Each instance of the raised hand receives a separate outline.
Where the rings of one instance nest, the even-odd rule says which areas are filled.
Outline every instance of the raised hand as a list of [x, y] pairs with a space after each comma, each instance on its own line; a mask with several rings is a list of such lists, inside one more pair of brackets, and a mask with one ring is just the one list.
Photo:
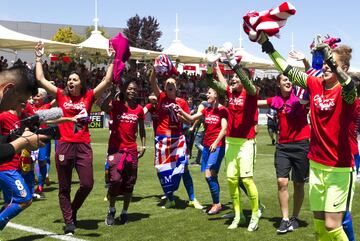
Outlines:
[[35, 53], [36, 57], [42, 58], [41, 57], [43, 56], [44, 52], [44, 45], [42, 41], [39, 41], [35, 47]]
[[207, 63], [208, 63], [208, 66], [213, 67], [215, 67], [217, 64], [217, 62], [221, 56], [222, 55], [218, 52], [218, 48], [215, 46], [212, 45], [208, 47], [209, 48], [205, 50]]
[[107, 54], [110, 60], [114, 60], [116, 51], [114, 49], [112, 45], [110, 44], [108, 49], [107, 50]]
[[295, 51], [297, 50], [293, 50], [289, 52], [289, 57], [298, 61], [301, 61], [305, 59], [305, 55], [303, 53], [299, 52]]
[[319, 43], [315, 43], [314, 47], [312, 49], [312, 53], [316, 52], [314, 51], [319, 51], [323, 54], [325, 62], [326, 61], [330, 59], [332, 59], [332, 53], [331, 49], [329, 45], [323, 42], [317, 42]]
[[237, 63], [234, 50], [232, 43], [228, 42], [227, 42], [225, 43], [224, 43], [222, 48], [218, 50], [220, 51], [219, 52], [224, 54], [226, 57], [228, 61], [230, 67], [233, 68]]

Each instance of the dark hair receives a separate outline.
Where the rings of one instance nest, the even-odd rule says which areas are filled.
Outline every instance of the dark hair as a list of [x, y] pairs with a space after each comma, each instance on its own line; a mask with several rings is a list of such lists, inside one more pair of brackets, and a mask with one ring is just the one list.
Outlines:
[[[78, 75], [79, 79], [80, 79], [81, 87], [81, 92], [80, 90], [81, 95], [84, 95], [87, 91], [87, 86], [86, 81], [83, 77], [83, 76], [80, 72], [76, 71], [71, 71], [70, 74], [69, 74], [67, 79], [68, 79], [70, 75], [74, 74]], [[63, 94], [67, 95], [68, 97], [70, 93], [66, 82], [66, 86], [63, 92]]]
[[37, 94], [38, 86], [35, 78], [34, 71], [25, 66], [21, 65], [19, 66], [15, 66], [0, 72], [0, 82], [16, 82], [17, 84], [15, 88], [17, 92], [24, 92], [32, 94], [30, 95], [35, 95]]
[[135, 80], [133, 79], [129, 79], [131, 80], [125, 80], [125, 81], [122, 86], [121, 88], [121, 92], [119, 96], [120, 100], [124, 101], [125, 99], [125, 94], [128, 87], [131, 83], [136, 85], [137, 86], [138, 86]]

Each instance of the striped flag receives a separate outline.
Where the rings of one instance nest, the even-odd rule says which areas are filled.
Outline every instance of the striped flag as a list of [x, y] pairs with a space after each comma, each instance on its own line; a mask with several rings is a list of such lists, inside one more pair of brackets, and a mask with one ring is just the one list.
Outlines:
[[296, 9], [292, 4], [288, 2], [284, 2], [279, 6], [275, 8], [268, 10], [260, 12], [252, 11], [248, 12], [243, 18], [244, 19], [243, 28], [245, 32], [249, 35], [249, 39], [254, 42], [258, 39], [261, 30], [269, 36], [278, 35], [280, 29], [286, 24], [287, 18], [296, 13]]
[[177, 190], [179, 186], [181, 178], [184, 172], [185, 165], [187, 164], [186, 146], [185, 135], [175, 136], [161, 136], [157, 135], [155, 138], [155, 159], [154, 163], [158, 174], [159, 180], [164, 191], [164, 193], [171, 193]]
[[154, 68], [155, 66], [155, 71], [157, 74], [166, 75], [170, 76], [174, 74], [174, 75], [178, 75], [179, 74], [176, 68], [172, 62], [170, 58], [170, 57], [165, 54], [162, 54], [155, 59]]

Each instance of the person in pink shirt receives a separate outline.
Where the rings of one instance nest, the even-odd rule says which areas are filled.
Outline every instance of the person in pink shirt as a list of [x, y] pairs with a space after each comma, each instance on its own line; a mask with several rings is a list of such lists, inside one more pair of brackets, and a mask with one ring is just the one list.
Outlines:
[[[65, 88], [63, 89], [58, 88], [45, 79], [42, 67], [42, 62], [41, 58], [44, 52], [43, 46], [40, 42], [35, 48], [36, 60], [36, 78], [40, 86], [44, 88], [48, 93], [56, 98], [57, 104], [63, 111], [62, 123], [59, 124], [59, 128], [61, 137], [57, 146], [55, 159], [58, 176], [59, 186], [59, 201], [65, 224], [64, 233], [70, 235], [74, 234], [76, 226], [77, 216], [78, 211], [93, 188], [93, 155], [90, 143], [90, 135], [88, 127], [89, 114], [92, 106], [96, 98], [99, 98], [111, 83], [113, 74], [113, 57], [114, 52], [112, 48], [108, 51], [112, 53], [106, 75], [103, 80], [93, 89], [86, 89], [86, 82], [79, 73], [75, 72], [70, 73]], [[70, 197], [72, 172], [74, 166], [79, 176], [80, 186], [75, 195], [72, 202]]]
[[[137, 93], [137, 84], [133, 81], [129, 81], [124, 84], [122, 92], [117, 95], [110, 95], [104, 102], [101, 109], [106, 112], [111, 112], [112, 119], [111, 132], [109, 140], [109, 144], [107, 162], [109, 169], [108, 173], [109, 185], [107, 197], [109, 201], [109, 207], [107, 216], [105, 220], [106, 225], [111, 226], [115, 224], [115, 198], [119, 195], [124, 195], [124, 202], [122, 211], [119, 219], [121, 224], [125, 224], [129, 221], [127, 212], [131, 199], [137, 177], [138, 161], [144, 154], [146, 149], [145, 142], [146, 137], [145, 132], [144, 121], [145, 117], [143, 109], [136, 101]], [[136, 139], [138, 131], [140, 135], [141, 147], [138, 153]]]
[[[278, 233], [285, 233], [293, 230], [299, 227], [298, 217], [304, 197], [304, 183], [308, 180], [309, 168], [309, 162], [307, 155], [309, 149], [310, 127], [307, 120], [308, 110], [305, 105], [301, 104], [299, 98], [295, 95], [295, 91], [288, 77], [280, 74], [277, 79], [278, 94], [274, 97], [267, 98], [266, 100], [258, 100], [258, 107], [268, 107], [273, 109], [277, 112], [279, 123], [279, 139], [276, 145], [275, 162], [274, 162], [276, 171], [278, 188], [278, 197], [282, 215], [282, 220], [277, 230]], [[294, 201], [292, 217], [289, 219], [288, 205], [289, 197], [288, 189], [289, 175], [291, 171], [294, 188], [293, 201]]]

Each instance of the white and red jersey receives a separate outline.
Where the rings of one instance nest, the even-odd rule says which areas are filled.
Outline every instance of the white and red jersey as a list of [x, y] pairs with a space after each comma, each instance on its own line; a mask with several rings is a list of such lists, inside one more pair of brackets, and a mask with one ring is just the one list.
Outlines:
[[310, 115], [312, 128], [311, 129], [311, 137], [310, 148], [308, 156], [309, 159], [324, 165], [334, 167], [354, 167], [354, 162], [353, 149], [356, 142], [356, 121], [358, 117], [359, 109], [359, 104], [357, 99], [354, 104], [347, 104], [343, 99], [341, 95], [342, 89], [341, 85], [339, 84], [328, 90], [325, 87], [325, 82], [320, 78], [309, 76], [307, 79], [307, 86], [310, 96]]
[[176, 97], [176, 99], [169, 99], [164, 92], [160, 92], [158, 104], [159, 112], [159, 124], [156, 130], [156, 135], [164, 135], [168, 136], [175, 135], [182, 135], [182, 123], [179, 119], [177, 115], [178, 112], [177, 107], [182, 108], [186, 113], [190, 113], [189, 108], [187, 103], [184, 99]]
[[158, 105], [154, 106], [150, 103], [146, 104], [145, 106], [150, 114], [151, 114], [151, 120], [152, 118], [154, 133], [156, 130], [158, 125], [159, 119], [159, 114]]
[[[307, 120], [308, 108], [307, 110], [306, 105], [300, 104], [300, 99], [298, 105], [295, 107], [296, 109], [289, 113], [285, 108], [276, 109], [279, 121], [279, 139], [278, 141], [280, 144], [300, 141], [305, 140], [310, 138], [310, 126]], [[271, 107], [274, 98], [272, 97], [266, 99], [268, 106]], [[280, 97], [284, 100], [284, 104], [286, 102], [286, 98]]]
[[126, 106], [123, 101], [113, 101], [112, 104], [112, 112], [111, 110], [113, 120], [111, 133], [109, 140], [109, 150], [117, 150], [132, 149], [137, 148], [136, 137], [137, 137], [138, 125], [139, 120], [144, 120], [145, 118], [144, 112], [142, 107], [138, 104], [133, 108]]
[[240, 93], [236, 93], [231, 92], [229, 85], [226, 90], [228, 101], [228, 110], [229, 112], [228, 127], [226, 136], [230, 137], [241, 138], [246, 138], [250, 139], [255, 138], [255, 126], [258, 121], [258, 110], [257, 106], [258, 94], [252, 96], [247, 94], [244, 87]]
[[[0, 134], [3, 135], [7, 135], [13, 130], [20, 128], [20, 122], [19, 124], [20, 119], [17, 115], [12, 113], [8, 111], [0, 113]], [[15, 170], [21, 169], [20, 168], [20, 154], [15, 154], [15, 155], [11, 161], [0, 164], [0, 171]]]
[[[63, 95], [63, 90], [58, 87], [57, 92], [56, 99], [58, 106], [62, 109], [64, 117], [74, 117], [78, 114], [85, 109], [89, 114], [91, 111], [91, 107], [95, 100], [94, 96], [94, 92], [92, 89], [87, 91], [84, 95], [77, 96], [73, 96]], [[74, 122], [67, 122], [59, 124], [60, 135], [61, 133], [60, 141], [65, 142], [74, 142], [78, 143], [82, 142], [86, 143], [90, 143], [90, 134], [88, 129], [88, 125], [86, 125], [81, 129], [78, 132], [74, 133]]]
[[[201, 111], [204, 117], [205, 133], [203, 141], [203, 145], [208, 147], [212, 145], [212, 144], [217, 138], [222, 128], [221, 125], [221, 121], [223, 118], [227, 120], [229, 115], [227, 110], [225, 106], [221, 106], [218, 108], [214, 108], [210, 107], [206, 108]], [[225, 136], [218, 144], [217, 146], [220, 147], [225, 145]]]

